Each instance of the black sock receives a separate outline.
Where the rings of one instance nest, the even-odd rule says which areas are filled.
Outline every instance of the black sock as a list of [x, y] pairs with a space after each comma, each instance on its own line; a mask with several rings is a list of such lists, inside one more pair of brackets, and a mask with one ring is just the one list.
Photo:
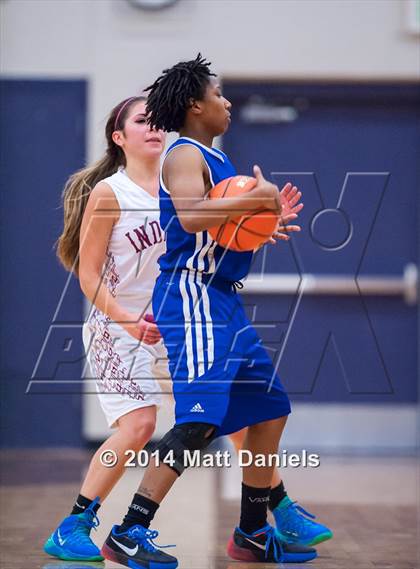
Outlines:
[[242, 483], [241, 513], [239, 526], [241, 530], [248, 534], [255, 532], [265, 526], [267, 522], [267, 506], [269, 501], [270, 487], [264, 488], [257, 488], [248, 486]]
[[279, 485], [273, 488], [271, 488], [268, 507], [269, 507], [270, 511], [273, 511], [279, 504], [284, 497], [288, 495], [285, 489], [282, 480]]
[[146, 528], [148, 528], [159, 506], [159, 504], [153, 501], [148, 498], [136, 493], [133, 498], [132, 502], [129, 507], [127, 513], [124, 518], [123, 522], [120, 526], [120, 531], [126, 531], [134, 525], [139, 524]]
[[[92, 500], [80, 494], [79, 495], [75, 503], [71, 512], [71, 515], [83, 513], [92, 503], [95, 500]], [[94, 510], [96, 514], [99, 508], [100, 508], [100, 504], [98, 503], [94, 506]]]

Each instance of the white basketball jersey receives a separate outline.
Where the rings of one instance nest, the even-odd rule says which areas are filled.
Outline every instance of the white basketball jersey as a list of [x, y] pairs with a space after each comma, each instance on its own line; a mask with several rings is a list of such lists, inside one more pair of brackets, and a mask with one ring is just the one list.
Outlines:
[[114, 226], [108, 246], [105, 273], [105, 280], [110, 291], [125, 309], [139, 313], [147, 308], [146, 313], [152, 313], [151, 298], [155, 282], [159, 273], [158, 258], [166, 251], [165, 236], [159, 221], [159, 199], [154, 197], [144, 189], [133, 182], [127, 175], [124, 168], [120, 168], [117, 172], [103, 181], [111, 187], [119, 204], [120, 210], [120, 216], [118, 221]]
[[[158, 259], [165, 250], [165, 237], [159, 222], [159, 200], [137, 185], [128, 177], [124, 169], [120, 168], [115, 174], [103, 180], [111, 187], [119, 205], [120, 216], [111, 233], [104, 265], [104, 282], [119, 304], [134, 315], [152, 314], [151, 296], [159, 272]], [[83, 328], [83, 339], [92, 373], [95, 379], [100, 401], [110, 426], [115, 426], [118, 418], [133, 410], [141, 407], [161, 404], [160, 387], [155, 378], [156, 365], [166, 360], [166, 353], [162, 341], [152, 346], [141, 344], [117, 323], [93, 306], [88, 319]]]

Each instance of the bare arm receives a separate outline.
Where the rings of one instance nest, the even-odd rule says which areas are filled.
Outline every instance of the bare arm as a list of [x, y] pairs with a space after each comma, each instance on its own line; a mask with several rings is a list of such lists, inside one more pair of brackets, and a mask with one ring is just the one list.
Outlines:
[[[149, 324], [142, 320], [139, 321], [139, 315], [132, 314], [123, 309], [112, 295], [102, 280], [102, 276], [108, 245], [114, 225], [118, 220], [120, 214], [119, 205], [110, 187], [105, 182], [100, 182], [93, 190], [89, 198], [83, 218], [80, 231], [79, 268], [79, 276], [81, 289], [87, 298], [102, 312], [108, 316], [114, 321], [119, 323], [133, 336], [138, 339], [142, 339], [147, 343], [154, 343], [160, 339], [156, 324]], [[147, 339], [145, 335], [147, 330]]]
[[163, 171], [164, 181], [170, 193], [180, 221], [183, 227], [187, 232], [194, 233], [219, 225], [244, 213], [264, 208], [272, 210], [280, 214], [281, 208], [278, 187], [265, 180], [259, 168], [253, 169], [257, 179], [257, 184], [255, 188], [246, 194], [237, 197], [208, 200], [206, 194], [210, 186], [206, 184], [207, 168], [199, 151], [192, 146], [183, 146], [173, 150], [165, 161]]

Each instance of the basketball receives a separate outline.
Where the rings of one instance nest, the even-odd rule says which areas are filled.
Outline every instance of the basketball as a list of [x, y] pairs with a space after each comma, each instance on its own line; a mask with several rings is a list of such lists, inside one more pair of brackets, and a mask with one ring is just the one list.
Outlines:
[[[227, 249], [238, 251], [252, 251], [259, 247], [268, 241], [275, 231], [278, 224], [278, 218], [276, 214], [268, 210], [258, 210], [260, 211], [247, 212], [221, 225], [208, 229], [211, 236], [218, 244]], [[210, 199], [233, 197], [249, 192], [256, 186], [256, 179], [248, 176], [238, 175], [223, 180], [211, 189], [210, 194]]]

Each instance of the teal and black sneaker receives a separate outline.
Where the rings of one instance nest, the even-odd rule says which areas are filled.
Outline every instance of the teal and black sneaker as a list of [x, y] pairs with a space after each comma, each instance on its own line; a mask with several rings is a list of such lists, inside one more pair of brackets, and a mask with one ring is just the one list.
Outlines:
[[292, 502], [288, 496], [285, 496], [277, 507], [272, 512], [276, 522], [276, 531], [280, 539], [289, 543], [297, 543], [308, 546], [312, 546], [332, 538], [333, 534], [331, 530], [325, 526], [314, 521], [315, 516], [305, 510], [295, 502]]
[[102, 555], [108, 560], [121, 564], [132, 569], [177, 569], [178, 563], [176, 558], [161, 551], [160, 548], [175, 547], [171, 545], [167, 546], [158, 545], [153, 541], [158, 535], [158, 531], [148, 529], [140, 525], [134, 525], [126, 531], [120, 531], [119, 526], [114, 526], [110, 533], [101, 550]]
[[96, 498], [88, 508], [82, 514], [74, 514], [66, 517], [48, 539], [44, 546], [44, 551], [48, 554], [63, 560], [70, 561], [101, 561], [104, 559], [100, 552], [99, 548], [93, 543], [90, 537], [91, 528], [96, 528], [99, 524], [99, 520], [94, 510], [95, 505], [99, 502], [99, 498]]

